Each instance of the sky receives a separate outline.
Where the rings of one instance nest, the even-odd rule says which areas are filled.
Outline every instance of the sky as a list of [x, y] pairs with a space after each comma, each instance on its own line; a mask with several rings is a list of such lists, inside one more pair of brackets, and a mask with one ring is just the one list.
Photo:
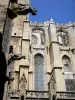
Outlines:
[[62, 23], [75, 22], [75, 0], [30, 0], [30, 6], [34, 8], [36, 8], [37, 12], [37, 15], [36, 16], [32, 16], [30, 13], [30, 19], [31, 21], [35, 21], [42, 22], [49, 21], [51, 18], [52, 17], [55, 23]]

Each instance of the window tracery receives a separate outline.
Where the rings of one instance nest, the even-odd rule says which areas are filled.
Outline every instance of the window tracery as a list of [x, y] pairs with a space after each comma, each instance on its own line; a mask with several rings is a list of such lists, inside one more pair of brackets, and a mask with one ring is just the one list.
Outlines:
[[73, 79], [65, 79], [66, 86], [66, 90], [69, 91], [75, 91], [75, 80]]
[[20, 88], [21, 90], [25, 90], [26, 88], [26, 84], [27, 82], [24, 72], [20, 80]]
[[58, 31], [58, 35], [57, 38], [58, 36], [58, 41], [61, 45], [66, 46], [68, 45], [68, 41], [69, 42], [67, 33], [62, 30], [63, 31]]
[[44, 90], [44, 59], [42, 55], [41, 54], [37, 54], [37, 56], [36, 54], [34, 58], [35, 60], [35, 64], [34, 67], [35, 65], [34, 71], [35, 69], [35, 90]]
[[43, 29], [33, 29], [33, 31], [31, 31], [37, 35], [37, 34], [41, 34], [40, 35], [39, 39], [41, 40], [40, 43], [41, 44], [43, 45], [45, 41], [45, 38]]
[[35, 45], [38, 43], [38, 38], [34, 35], [32, 35], [32, 44]]
[[51, 94], [56, 94], [56, 82], [53, 76], [51, 78], [50, 86], [50, 90]]

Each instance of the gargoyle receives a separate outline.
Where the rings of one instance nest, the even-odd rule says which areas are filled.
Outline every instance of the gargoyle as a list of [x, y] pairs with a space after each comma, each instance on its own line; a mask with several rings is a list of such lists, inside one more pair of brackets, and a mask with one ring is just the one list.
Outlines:
[[26, 59], [26, 57], [24, 56], [22, 56], [14, 54], [9, 58], [11, 59], [8, 59], [8, 65], [10, 65], [10, 63], [14, 62], [16, 60]]
[[9, 7], [7, 11], [8, 17], [12, 19], [13, 19], [19, 15], [28, 15], [26, 14], [31, 13], [32, 15], [36, 15], [37, 13], [37, 12], [35, 8], [32, 8], [28, 5], [19, 4], [15, 3], [12, 3]]

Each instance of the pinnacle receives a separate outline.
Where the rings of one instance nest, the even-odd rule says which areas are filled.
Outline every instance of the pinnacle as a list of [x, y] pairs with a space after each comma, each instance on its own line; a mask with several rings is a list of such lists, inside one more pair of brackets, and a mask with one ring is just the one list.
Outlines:
[[51, 16], [50, 23], [54, 23], [54, 21], [52, 17]]

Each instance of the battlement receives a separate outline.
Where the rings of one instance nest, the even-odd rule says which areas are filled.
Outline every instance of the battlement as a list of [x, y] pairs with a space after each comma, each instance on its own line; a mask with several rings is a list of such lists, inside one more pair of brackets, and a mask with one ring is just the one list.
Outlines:
[[55, 24], [56, 28], [64, 27], [63, 28], [75, 27], [75, 22], [62, 23], [54, 23], [54, 20], [52, 19], [49, 21], [47, 21], [43, 23], [44, 22], [39, 22], [35, 21], [35, 22], [30, 21], [30, 26], [42, 27], [46, 26], [44, 27], [49, 26], [50, 22], [51, 24]]
[[35, 21], [35, 22], [30, 21], [30, 26], [34, 26], [39, 27], [49, 26], [50, 21], [43, 22], [39, 22]]
[[75, 25], [75, 22], [68, 22], [70, 23], [63, 24], [57, 23], [55, 24], [57, 28], [61, 27], [66, 28], [73, 27], [74, 29]]

